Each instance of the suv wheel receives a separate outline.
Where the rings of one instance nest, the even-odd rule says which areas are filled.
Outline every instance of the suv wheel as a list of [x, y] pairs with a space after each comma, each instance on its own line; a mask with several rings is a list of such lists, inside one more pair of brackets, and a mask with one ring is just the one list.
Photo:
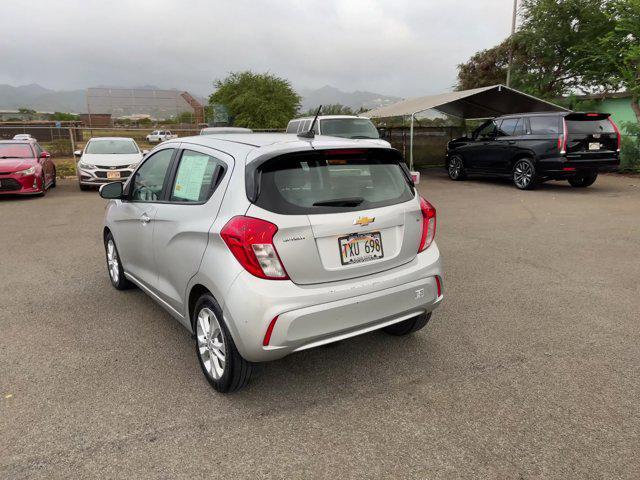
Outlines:
[[516, 187], [523, 190], [529, 190], [535, 188], [537, 181], [535, 167], [533, 163], [529, 158], [517, 160], [514, 166], [512, 178]]
[[591, 172], [589, 173], [578, 174], [573, 177], [568, 179], [569, 184], [574, 187], [579, 188], [583, 188], [587, 187], [591, 185], [596, 181], [598, 174], [597, 172]]
[[429, 314], [425, 313], [401, 322], [389, 326], [382, 329], [387, 333], [396, 336], [403, 336], [417, 331], [423, 328], [427, 324], [431, 317], [431, 311]]
[[124, 272], [117, 248], [115, 244], [115, 241], [111, 233], [108, 233], [105, 239], [105, 248], [108, 272], [112, 285], [119, 290], [124, 290], [130, 288], [132, 285], [130, 281], [125, 278]]
[[462, 157], [455, 155], [450, 158], [449, 161], [447, 170], [449, 175], [450, 179], [455, 180], [463, 180], [466, 176], [466, 171], [465, 173]]
[[209, 294], [204, 294], [197, 301], [193, 313], [193, 317], [197, 356], [204, 375], [215, 390], [224, 393], [232, 392], [240, 389], [248, 383], [254, 366], [242, 357], [237, 350], [235, 344], [224, 323], [221, 309], [213, 297]]

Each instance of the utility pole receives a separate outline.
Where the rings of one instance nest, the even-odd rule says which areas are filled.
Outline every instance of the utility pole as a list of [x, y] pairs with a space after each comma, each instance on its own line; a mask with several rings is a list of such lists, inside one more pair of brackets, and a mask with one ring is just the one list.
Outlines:
[[[511, 70], [513, 58], [513, 47], [510, 42], [509, 53], [508, 64], [506, 82], [506, 86], [509, 87], [511, 78]], [[513, 6], [512, 21], [510, 40], [512, 41], [515, 32], [516, 24], [517, 10], [518, 0], [514, 0]]]

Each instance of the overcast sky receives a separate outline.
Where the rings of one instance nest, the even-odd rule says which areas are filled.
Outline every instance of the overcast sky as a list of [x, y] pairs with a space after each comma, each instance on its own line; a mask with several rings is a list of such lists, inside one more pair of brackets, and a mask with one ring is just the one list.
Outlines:
[[475, 51], [493, 46], [509, 35], [512, 0], [268, 0], [185, 0], [123, 1], [66, 0], [50, 1], [2, 0], [2, 28], [0, 46], [0, 82], [15, 85], [35, 83], [54, 89], [79, 89], [99, 85], [122, 86], [152, 85], [190, 90], [198, 94], [210, 94], [213, 79], [224, 77], [228, 72], [249, 69], [259, 72], [269, 72], [289, 79], [296, 88], [315, 88], [330, 84], [345, 91], [362, 90], [403, 97], [449, 91], [456, 80], [456, 65], [468, 59]]

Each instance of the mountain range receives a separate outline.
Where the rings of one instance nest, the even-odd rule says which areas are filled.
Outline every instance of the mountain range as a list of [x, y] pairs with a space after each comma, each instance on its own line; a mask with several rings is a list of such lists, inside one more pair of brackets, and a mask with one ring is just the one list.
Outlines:
[[[31, 84], [17, 87], [0, 83], [0, 110], [16, 110], [23, 107], [42, 112], [52, 112], [56, 111], [65, 112], [81, 113], [87, 110], [86, 103], [85, 90], [52, 90], [37, 84]], [[356, 110], [362, 107], [369, 109], [389, 104], [400, 100], [400, 98], [364, 91], [345, 92], [331, 86], [325, 86], [318, 89], [298, 89], [298, 93], [302, 96], [301, 112], [320, 105], [341, 104]], [[133, 88], [150, 89], [157, 89], [157, 87], [147, 85]], [[193, 95], [202, 100], [206, 100], [206, 96], [200, 95]]]

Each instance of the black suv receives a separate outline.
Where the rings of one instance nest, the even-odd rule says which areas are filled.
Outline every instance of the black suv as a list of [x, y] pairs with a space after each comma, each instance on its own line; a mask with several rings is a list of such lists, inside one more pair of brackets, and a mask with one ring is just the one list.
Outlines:
[[509, 176], [519, 189], [532, 189], [540, 182], [548, 180], [567, 180], [573, 187], [586, 187], [594, 183], [599, 172], [616, 170], [619, 164], [620, 132], [607, 113], [589, 113], [561, 112], [557, 113], [530, 113], [507, 115], [487, 121], [474, 131], [471, 138], [464, 137], [450, 141], [447, 147], [446, 167], [451, 180], [462, 180], [469, 174]]

